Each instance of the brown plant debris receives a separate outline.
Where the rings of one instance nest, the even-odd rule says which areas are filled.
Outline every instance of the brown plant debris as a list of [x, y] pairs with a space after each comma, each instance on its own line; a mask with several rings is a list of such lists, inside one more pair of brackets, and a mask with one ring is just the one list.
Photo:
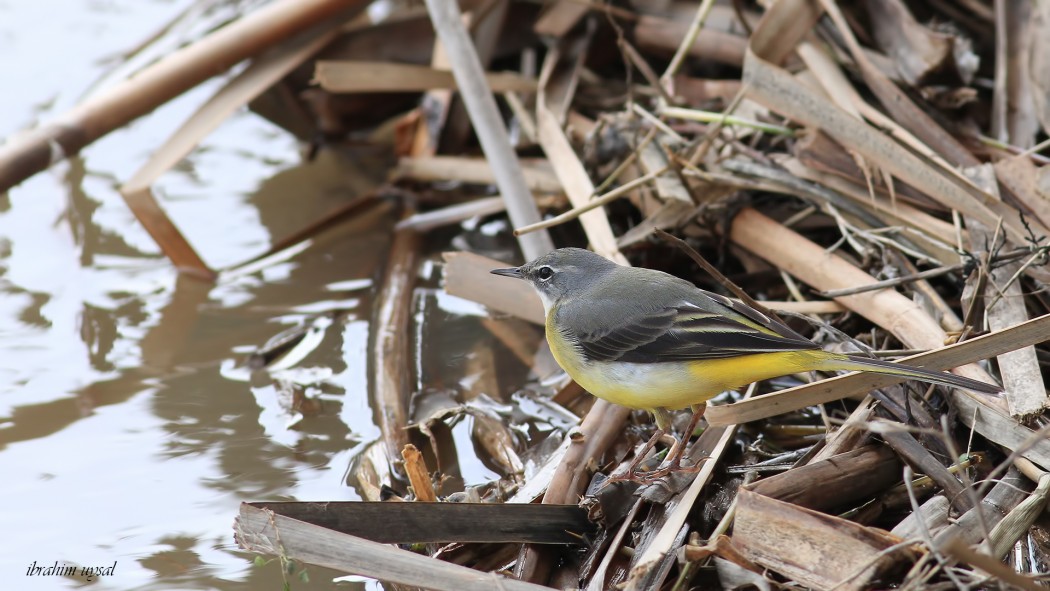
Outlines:
[[[244, 505], [235, 527], [241, 547], [407, 585], [437, 589], [709, 589], [745, 585], [820, 589], [1037, 588], [1050, 568], [1050, 542], [1044, 510], [1050, 478], [1048, 237], [1050, 233], [1049, 3], [918, 0], [612, 1], [388, 3], [373, 15], [360, 1], [282, 1], [247, 14], [73, 110], [62, 124], [48, 124], [0, 148], [0, 190], [12, 185], [242, 59], [255, 59], [172, 137], [133, 179], [122, 179], [129, 204], [175, 265], [215, 276], [155, 202], [150, 186], [230, 113], [246, 103], [304, 141], [309, 156], [364, 143], [392, 152], [387, 186], [275, 245], [275, 250], [339, 230], [344, 218], [365, 216], [375, 202], [395, 201], [406, 214], [376, 269], [369, 394], [379, 437], [359, 446], [346, 478], [369, 503]], [[657, 468], [673, 437], [646, 448], [654, 427], [648, 416], [585, 395], [559, 372], [540, 334], [544, 310], [529, 288], [487, 274], [553, 247], [584, 246], [620, 264], [660, 269], [732, 297], [732, 283], [826, 349], [902, 360], [1005, 386], [1004, 395], [989, 395], [872, 376], [791, 375], [716, 397], [684, 457], [691, 470], [646, 483], [616, 479], [630, 466]], [[455, 299], [476, 323], [476, 336], [437, 334]], [[715, 279], [653, 230], [665, 231], [710, 261], [725, 279]], [[366, 539], [416, 544], [409, 553]], [[666, 416], [681, 431], [689, 414]], [[450, 373], [457, 355], [466, 371]]]

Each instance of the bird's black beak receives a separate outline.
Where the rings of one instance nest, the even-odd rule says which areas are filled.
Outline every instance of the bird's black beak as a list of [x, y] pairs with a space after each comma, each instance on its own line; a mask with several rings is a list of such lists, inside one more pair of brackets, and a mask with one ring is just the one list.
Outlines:
[[520, 267], [514, 267], [512, 268], [508, 268], [494, 269], [490, 271], [490, 273], [503, 276], [521, 279], [524, 279], [524, 275], [523, 275]]

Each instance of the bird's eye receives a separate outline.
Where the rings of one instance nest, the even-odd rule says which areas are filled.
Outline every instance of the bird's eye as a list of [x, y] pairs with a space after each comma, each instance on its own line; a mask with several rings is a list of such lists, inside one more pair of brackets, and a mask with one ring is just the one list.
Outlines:
[[550, 279], [554, 274], [554, 272], [552, 268], [548, 266], [545, 266], [540, 268], [538, 272], [538, 276], [541, 280], [545, 281]]

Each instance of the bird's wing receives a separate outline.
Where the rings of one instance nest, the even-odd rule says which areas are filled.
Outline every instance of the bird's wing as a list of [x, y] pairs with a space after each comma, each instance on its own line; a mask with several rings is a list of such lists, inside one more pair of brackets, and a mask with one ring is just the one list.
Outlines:
[[697, 289], [695, 294], [685, 300], [637, 313], [618, 320], [617, 325], [575, 336], [583, 352], [590, 360], [644, 363], [656, 360], [667, 361], [681, 361], [724, 358], [757, 353], [814, 349], [818, 346], [781, 323], [739, 302]]

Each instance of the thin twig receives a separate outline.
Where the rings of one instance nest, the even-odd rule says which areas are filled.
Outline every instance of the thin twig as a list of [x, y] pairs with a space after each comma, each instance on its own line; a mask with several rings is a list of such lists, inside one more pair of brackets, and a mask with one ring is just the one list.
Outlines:
[[704, 0], [698, 7], [696, 12], [687, 32], [667, 67], [660, 81], [666, 86], [670, 88], [670, 82], [680, 69], [691, 48], [694, 44], [707, 17], [714, 4], [714, 0]]
[[772, 134], [790, 137], [794, 137], [796, 133], [793, 129], [782, 126], [757, 121], [723, 113], [678, 107], [666, 106], [659, 110], [661, 116], [705, 123], [720, 123], [724, 125], [731, 125], [745, 127]]
[[636, 188], [654, 180], [660, 175], [668, 171], [669, 167], [664, 168], [631, 181], [601, 196], [595, 198], [585, 205], [574, 208], [553, 218], [515, 229], [513, 235], [518, 236], [539, 230], [556, 226], [574, 219], [587, 212], [607, 204]]

